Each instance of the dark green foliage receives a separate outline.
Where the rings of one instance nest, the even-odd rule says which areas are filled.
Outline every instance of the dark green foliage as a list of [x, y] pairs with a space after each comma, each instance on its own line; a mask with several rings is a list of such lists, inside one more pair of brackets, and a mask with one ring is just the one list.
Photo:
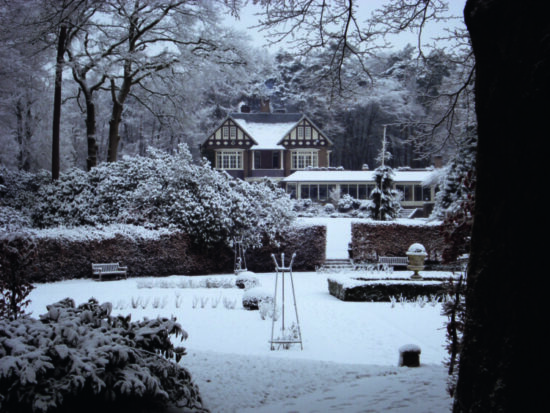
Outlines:
[[376, 187], [371, 194], [371, 202], [367, 207], [368, 214], [372, 219], [384, 221], [392, 220], [398, 217], [400, 209], [401, 209], [399, 195], [396, 191], [392, 189], [393, 185], [393, 171], [391, 167], [383, 165], [376, 169], [374, 179], [375, 179]]
[[[423, 282], [401, 280], [401, 282], [388, 283], [388, 280], [378, 281], [373, 280], [369, 281], [365, 280], [363, 284], [352, 286], [346, 286], [341, 280], [328, 278], [328, 289], [330, 294], [343, 301], [368, 302], [390, 302], [392, 297], [402, 297], [408, 300], [413, 300], [418, 297], [427, 296], [433, 296], [442, 297], [444, 294], [444, 288], [441, 282], [435, 282], [431, 281]], [[361, 281], [358, 277], [356, 280]]]
[[26, 316], [14, 321], [0, 320], [0, 410], [5, 413], [94, 411], [98, 412], [163, 411], [169, 404], [204, 412], [198, 389], [192, 382], [189, 373], [177, 363], [185, 353], [183, 347], [174, 347], [169, 336], [186, 338], [187, 334], [174, 319], [161, 318], [136, 322], [131, 322], [129, 317], [110, 317], [112, 306], [109, 302], [99, 305], [94, 298], [76, 308], [72, 299], [66, 299], [46, 307], [49, 311], [37, 320]]
[[460, 357], [460, 353], [462, 349], [462, 340], [464, 328], [465, 314], [465, 295], [466, 287], [465, 279], [462, 275], [458, 280], [449, 279], [445, 286], [447, 298], [443, 304], [442, 314], [448, 317], [448, 321], [446, 329], [446, 347], [450, 358], [446, 362], [448, 369], [449, 378], [447, 386], [447, 391], [452, 398], [455, 391]]
[[24, 314], [26, 308], [30, 302], [28, 296], [34, 287], [28, 280], [28, 275], [27, 268], [36, 252], [36, 245], [31, 235], [23, 232], [9, 232], [0, 239], [0, 319], [15, 319]]
[[439, 184], [441, 189], [436, 195], [436, 202], [432, 216], [444, 220], [443, 230], [445, 235], [446, 247], [443, 253], [443, 260], [448, 263], [455, 260], [462, 254], [469, 253], [471, 232], [475, 202], [476, 171], [475, 156], [477, 145], [477, 135], [473, 131], [461, 146], [457, 154], [450, 163], [445, 174]]

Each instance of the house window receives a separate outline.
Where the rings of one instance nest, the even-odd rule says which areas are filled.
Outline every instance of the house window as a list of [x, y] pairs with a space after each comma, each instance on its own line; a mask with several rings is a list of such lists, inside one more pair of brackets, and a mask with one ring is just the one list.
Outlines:
[[291, 158], [291, 169], [297, 170], [298, 169], [304, 169], [308, 167], [318, 167], [318, 151], [293, 151]]
[[415, 201], [431, 201], [431, 191], [430, 187], [424, 187], [421, 185], [414, 185], [414, 195]]
[[296, 199], [296, 184], [294, 183], [288, 183], [286, 186], [286, 191], [290, 196], [291, 199]]
[[396, 185], [395, 188], [403, 194], [403, 201], [413, 201], [413, 185]]
[[312, 133], [311, 127], [309, 126], [298, 126], [297, 129], [297, 138], [300, 139], [304, 139], [304, 137], [307, 139], [311, 139]]
[[225, 139], [235, 139], [237, 135], [237, 130], [235, 126], [223, 126], [222, 129], [222, 138]]
[[242, 151], [217, 151], [216, 166], [217, 169], [242, 169]]
[[276, 169], [280, 168], [280, 152], [278, 151], [273, 151], [272, 154], [272, 168]]
[[261, 167], [261, 154], [259, 151], [255, 151], [254, 154], [254, 169], [260, 169]]

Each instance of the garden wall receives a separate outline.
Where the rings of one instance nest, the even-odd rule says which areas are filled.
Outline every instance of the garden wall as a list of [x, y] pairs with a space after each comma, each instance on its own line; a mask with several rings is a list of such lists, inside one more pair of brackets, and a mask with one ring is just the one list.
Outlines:
[[425, 247], [428, 254], [427, 261], [436, 262], [441, 262], [441, 257], [444, 246], [444, 238], [441, 224], [407, 225], [390, 222], [379, 222], [357, 223], [352, 223], [352, 246], [351, 257], [355, 260], [359, 261], [376, 262], [379, 256], [405, 256], [410, 245], [414, 243], [420, 243]]
[[[103, 233], [92, 228], [45, 233], [38, 230], [35, 240], [37, 246], [35, 255], [28, 266], [26, 272], [31, 282], [47, 282], [77, 278], [92, 278], [91, 263], [108, 262], [119, 262], [128, 267], [128, 276], [162, 276], [178, 274], [188, 275], [224, 273], [233, 272], [234, 258], [233, 250], [225, 245], [208, 248], [201, 248], [194, 244], [186, 234], [180, 232], [136, 230], [126, 230]], [[275, 253], [279, 258], [282, 251], [289, 259], [294, 251], [298, 252], [293, 268], [297, 270], [313, 270], [324, 262], [326, 229], [321, 226], [291, 228], [281, 236], [279, 247], [263, 247], [257, 250], [249, 250], [246, 257], [249, 270], [258, 272], [275, 271], [271, 253]]]

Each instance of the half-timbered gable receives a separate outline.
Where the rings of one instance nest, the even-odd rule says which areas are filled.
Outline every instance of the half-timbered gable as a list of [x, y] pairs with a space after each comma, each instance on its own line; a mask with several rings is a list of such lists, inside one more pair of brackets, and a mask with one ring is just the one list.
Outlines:
[[213, 151], [213, 157], [215, 168], [227, 171], [233, 176], [245, 179], [251, 179], [267, 177], [276, 178], [282, 178], [288, 175], [293, 171], [313, 167], [329, 165], [329, 154], [332, 143], [313, 122], [304, 115], [299, 113], [261, 113], [232, 113], [202, 142], [201, 149], [208, 151]]
[[292, 148], [325, 147], [330, 147], [332, 143], [307, 117], [303, 116], [300, 120], [289, 132], [282, 140], [284, 147], [289, 149]]
[[208, 149], [233, 148], [247, 149], [258, 143], [236, 123], [234, 119], [227, 117], [217, 129], [205, 140], [203, 144]]

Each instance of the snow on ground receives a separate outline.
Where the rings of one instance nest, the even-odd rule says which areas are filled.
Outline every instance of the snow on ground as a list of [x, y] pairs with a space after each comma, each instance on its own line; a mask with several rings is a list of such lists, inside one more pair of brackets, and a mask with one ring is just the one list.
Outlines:
[[[79, 305], [93, 296], [101, 302], [109, 301], [113, 303], [115, 314], [132, 314], [133, 319], [175, 315], [190, 336], [183, 344], [189, 353], [181, 361], [190, 371], [199, 387], [204, 400], [213, 413], [227, 412], [448, 412], [451, 408], [451, 400], [445, 392], [446, 371], [442, 364], [445, 357], [445, 319], [441, 314], [441, 304], [428, 304], [422, 307], [413, 303], [398, 304], [392, 307], [390, 303], [357, 303], [340, 301], [328, 294], [326, 273], [304, 272], [293, 274], [304, 350], [297, 345], [288, 350], [270, 350], [271, 319], [262, 320], [258, 311], [246, 311], [241, 305], [243, 290], [235, 288], [198, 288], [201, 281], [210, 278], [232, 282], [236, 277], [231, 274], [215, 276], [146, 278], [101, 282], [86, 280], [73, 280], [47, 284], [38, 284], [31, 294], [31, 310], [35, 316], [44, 313], [46, 305], [69, 296]], [[397, 367], [398, 349], [405, 344], [417, 344], [422, 350], [420, 368]], [[329, 240], [337, 236], [346, 239], [349, 220], [329, 228]], [[275, 274], [255, 274], [264, 288], [274, 289]], [[327, 245], [327, 253], [337, 255], [338, 248], [329, 241]], [[227, 309], [223, 302], [237, 302], [236, 309]], [[139, 298], [145, 308], [132, 308]]]

